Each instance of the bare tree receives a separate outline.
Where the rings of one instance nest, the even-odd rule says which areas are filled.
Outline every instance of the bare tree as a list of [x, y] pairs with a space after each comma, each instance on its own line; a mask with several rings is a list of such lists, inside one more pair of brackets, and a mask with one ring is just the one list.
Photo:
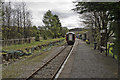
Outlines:
[[26, 35], [26, 5], [23, 1], [22, 5], [22, 9], [23, 13], [22, 11], [23, 18], [23, 22], [24, 32], [23, 30], [24, 38], [28, 37]]
[[2, 8], [3, 6], [2, 10], [2, 14], [3, 22], [3, 26], [1, 27], [5, 27], [6, 26], [7, 27], [6, 32], [7, 32], [6, 37], [8, 40], [11, 36], [10, 35], [10, 29], [9, 29], [11, 25], [11, 13], [12, 13], [11, 9], [12, 11], [11, 6], [11, 2], [6, 2], [8, 3], [3, 3], [3, 4]]
[[[102, 29], [106, 30], [105, 32], [107, 32], [107, 26], [108, 26], [109, 21], [107, 20], [109, 15], [109, 14], [102, 12], [90, 12], [88, 13], [84, 13], [82, 17], [84, 20], [83, 22], [86, 24], [87, 24], [88, 28], [89, 26], [92, 31], [93, 29], [92, 33], [94, 36], [94, 40], [97, 41], [98, 45], [98, 49], [100, 49], [100, 46], [103, 45], [105, 46], [105, 44], [107, 40], [106, 34], [108, 33], [104, 34], [106, 33], [102, 34], [101, 35], [101, 30], [104, 30]], [[109, 32], [108, 35], [110, 32], [109, 30]]]
[[2, 9], [2, 15], [3, 25], [2, 23], [3, 27], [3, 33], [4, 39], [19, 38], [24, 38], [22, 37], [26, 38], [32, 36], [30, 35], [31, 33], [30, 31], [32, 30], [29, 30], [29, 27], [32, 26], [32, 17], [30, 13], [31, 12], [27, 10], [27, 7], [25, 3], [24, 2], [20, 3], [14, 2], [16, 3], [6, 2], [5, 2], [1, 5], [3, 6]]

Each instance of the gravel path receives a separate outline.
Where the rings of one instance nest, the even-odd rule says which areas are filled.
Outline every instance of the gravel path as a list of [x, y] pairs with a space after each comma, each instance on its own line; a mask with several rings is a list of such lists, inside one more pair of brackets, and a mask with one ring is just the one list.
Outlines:
[[118, 66], [117, 61], [112, 58], [113, 57], [107, 56], [106, 58], [106, 56], [101, 54], [96, 50], [92, 50], [89, 45], [88, 45], [84, 42], [80, 40], [76, 40], [78, 41], [78, 46], [76, 50], [77, 51], [74, 51], [68, 60], [68, 61], [65, 66], [60, 76], [58, 77], [61, 78], [82, 78], [80, 79], [85, 78], [117, 78], [118, 76]]

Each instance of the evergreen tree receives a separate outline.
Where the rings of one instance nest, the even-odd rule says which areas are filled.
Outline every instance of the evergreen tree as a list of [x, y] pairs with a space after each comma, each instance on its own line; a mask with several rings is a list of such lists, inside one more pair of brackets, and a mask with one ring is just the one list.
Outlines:
[[53, 15], [49, 9], [44, 15], [43, 20], [43, 22], [45, 26], [47, 29], [52, 29], [50, 28], [54, 25], [51, 24], [52, 22]]
[[[60, 32], [61, 28], [61, 24], [58, 16], [57, 15], [53, 15], [51, 11], [49, 10], [44, 14], [43, 21], [43, 22], [45, 26], [44, 26], [48, 34], [49, 34], [53, 35], [53, 39], [54, 38], [60, 37], [61, 33]], [[48, 35], [48, 37], [49, 37], [49, 36]]]

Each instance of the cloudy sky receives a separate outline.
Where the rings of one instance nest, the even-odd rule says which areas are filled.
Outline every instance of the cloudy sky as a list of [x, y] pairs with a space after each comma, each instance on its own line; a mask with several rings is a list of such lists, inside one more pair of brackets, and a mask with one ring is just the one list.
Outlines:
[[[72, 2], [73, 1], [67, 0], [69, 1], [65, 0], [60, 2], [61, 1], [55, 1], [57, 2], [53, 1], [49, 0], [50, 1], [45, 0], [47, 1], [39, 2], [27, 2], [27, 6], [28, 6], [32, 13], [33, 19], [33, 23], [38, 26], [39, 25], [43, 25], [42, 20], [45, 13], [49, 10], [51, 10], [53, 14], [54, 14], [58, 15], [62, 24], [62, 26], [67, 26], [68, 28], [79, 27], [80, 27], [79, 24], [79, 18], [78, 14], [71, 10], [73, 7], [74, 9], [74, 6]], [[82, 25], [81, 27], [83, 27]]]
[[[84, 27], [85, 25], [79, 21], [83, 19], [80, 19], [78, 14], [71, 10], [72, 9], [74, 8], [74, 4], [71, 2], [76, 1], [85, 1], [83, 2], [88, 1], [92, 1], [90, 0], [5, 0], [5, 1], [20, 2], [24, 2], [22, 1], [26, 2], [28, 9], [30, 10], [32, 15], [32, 19], [33, 25], [39, 26], [43, 25], [43, 24], [42, 20], [45, 13], [49, 10], [51, 10], [53, 14], [55, 14], [59, 16], [62, 26], [65, 26], [69, 28], [69, 29], [77, 27], [81, 28], [79, 27]], [[94, 1], [101, 1], [105, 2], [103, 1], [109, 1], [107, 0], [91, 0]], [[111, 1], [118, 1], [116, 0], [108, 0]]]
[[77, 27], [84, 27], [84, 26], [81, 22], [81, 25], [79, 21], [80, 19], [78, 15], [78, 14], [71, 10], [72, 9], [74, 8], [74, 4], [71, 2], [75, 0], [6, 0], [4, 1], [19, 2], [24, 2], [22, 1], [26, 2], [27, 8], [31, 11], [32, 17], [33, 26], [34, 25], [39, 26], [44, 25], [42, 21], [44, 14], [49, 10], [51, 10], [53, 14], [59, 15], [58, 16], [63, 27], [64, 26], [65, 26], [69, 28], [69, 29]]

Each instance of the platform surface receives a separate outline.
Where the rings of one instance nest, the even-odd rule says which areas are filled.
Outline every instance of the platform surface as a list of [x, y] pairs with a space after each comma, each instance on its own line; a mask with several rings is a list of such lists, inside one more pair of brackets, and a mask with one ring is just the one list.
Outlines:
[[75, 45], [77, 46], [76, 48], [69, 58], [59, 77], [60, 78], [118, 78], [118, 67], [117, 60], [114, 59], [110, 56], [106, 56], [103, 54], [99, 54], [101, 53], [97, 50], [93, 50], [90, 46], [91, 45], [89, 45], [84, 42], [80, 40], [75, 40], [79, 43]]

